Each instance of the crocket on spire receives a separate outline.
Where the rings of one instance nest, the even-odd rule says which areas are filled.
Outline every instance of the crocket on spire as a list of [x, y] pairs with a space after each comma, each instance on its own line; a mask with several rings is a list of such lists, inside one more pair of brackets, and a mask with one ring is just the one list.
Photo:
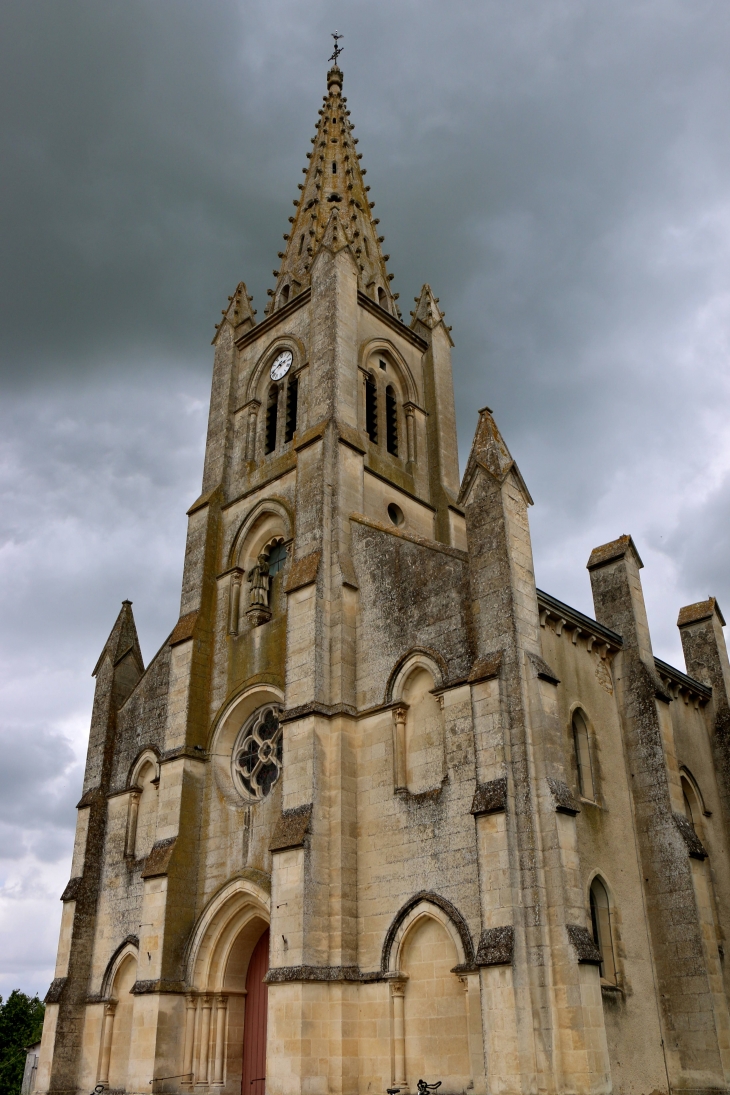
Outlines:
[[377, 234], [378, 219], [372, 217], [369, 187], [362, 181], [366, 170], [361, 168], [346, 103], [342, 94], [343, 74], [336, 62], [327, 73], [328, 93], [324, 97], [308, 167], [304, 169], [307, 178], [300, 186], [301, 193], [295, 213], [290, 219], [292, 227], [284, 237], [287, 242], [286, 252], [279, 252], [280, 265], [274, 273], [277, 278], [276, 289], [268, 291], [271, 299], [266, 309], [267, 314], [280, 309], [310, 284], [312, 262], [320, 246], [333, 209], [337, 209], [350, 246], [358, 265], [358, 287], [393, 316], [400, 316], [386, 266], [389, 256], [383, 254], [381, 247], [384, 237]]

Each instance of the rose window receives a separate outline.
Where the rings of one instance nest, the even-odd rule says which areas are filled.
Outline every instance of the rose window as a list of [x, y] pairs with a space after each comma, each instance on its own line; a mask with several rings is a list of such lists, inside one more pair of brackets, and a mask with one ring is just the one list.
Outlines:
[[233, 753], [232, 765], [234, 781], [241, 792], [257, 800], [263, 799], [269, 792], [279, 777], [282, 765], [282, 730], [279, 719], [281, 708], [277, 706], [267, 706], [257, 710], [244, 726], [238, 737]]

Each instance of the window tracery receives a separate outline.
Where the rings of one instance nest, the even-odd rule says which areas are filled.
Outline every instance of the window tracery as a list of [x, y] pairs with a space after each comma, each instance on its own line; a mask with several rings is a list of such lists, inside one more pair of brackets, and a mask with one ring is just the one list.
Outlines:
[[257, 709], [246, 722], [238, 736], [233, 752], [232, 765], [234, 783], [242, 796], [259, 802], [268, 795], [281, 774], [283, 751], [282, 729], [280, 721], [281, 706], [271, 704]]

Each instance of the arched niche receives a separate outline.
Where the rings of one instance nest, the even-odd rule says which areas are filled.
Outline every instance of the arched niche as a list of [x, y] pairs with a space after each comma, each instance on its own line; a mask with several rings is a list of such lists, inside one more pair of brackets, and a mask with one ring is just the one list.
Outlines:
[[383, 957], [391, 986], [393, 1083], [414, 1092], [419, 1078], [440, 1079], [446, 1091], [465, 1091], [473, 1086], [470, 1045], [468, 975], [474, 968], [472, 942], [463, 919], [450, 904], [434, 895], [425, 895], [415, 899], [399, 913], [388, 934]]
[[131, 843], [134, 857], [138, 859], [146, 857], [150, 852], [155, 842], [156, 826], [158, 806], [158, 789], [159, 785], [157, 757], [146, 755], [139, 766], [134, 785], [139, 788], [135, 829]]
[[710, 816], [706, 809], [702, 793], [698, 783], [690, 771], [686, 766], [681, 766], [680, 771], [680, 779], [682, 791], [684, 811], [688, 821], [699, 838], [703, 840], [703, 816]]
[[136, 943], [125, 941], [112, 958], [107, 969], [103, 983], [104, 1011], [97, 1071], [97, 1082], [109, 1088], [124, 1091], [126, 1087], [134, 1005], [134, 998], [131, 991], [137, 979], [138, 951]]
[[275, 538], [283, 538], [287, 543], [291, 541], [293, 534], [293, 522], [290, 510], [280, 499], [266, 499], [256, 504], [242, 520], [237, 530], [230, 548], [228, 562], [229, 568], [237, 567], [247, 571], [252, 567], [261, 551]]
[[595, 802], [597, 798], [597, 791], [596, 770], [591, 729], [589, 718], [582, 706], [576, 704], [571, 713], [571, 732], [579, 793], [582, 798], [591, 802]]
[[284, 577], [290, 562], [289, 547], [291, 543], [293, 524], [289, 508], [278, 499], [267, 499], [257, 504], [242, 521], [231, 545], [229, 553], [229, 576], [228, 632], [234, 635], [238, 634], [244, 625], [245, 614], [252, 606], [252, 588], [250, 578], [253, 569], [260, 561], [260, 556], [273, 560], [276, 555], [282, 556], [270, 570], [264, 617], [283, 613], [287, 610], [283, 591]]
[[128, 780], [127, 814], [125, 840], [125, 857], [139, 859], [148, 855], [154, 843], [158, 805], [159, 771], [159, 757], [157, 751], [146, 747], [138, 756], [130, 767]]
[[418, 651], [406, 659], [396, 675], [391, 687], [394, 727], [394, 774], [395, 788], [415, 795], [439, 789], [445, 776], [445, 749], [443, 715], [440, 700], [432, 693], [444, 682], [441, 667], [433, 657]]
[[240, 731], [251, 715], [259, 708], [269, 704], [284, 705], [284, 695], [281, 690], [270, 684], [258, 684], [246, 689], [229, 701], [214, 724], [208, 746], [208, 751], [213, 769], [213, 776], [218, 790], [229, 805], [242, 809], [249, 805], [236, 788], [231, 769], [233, 750]]

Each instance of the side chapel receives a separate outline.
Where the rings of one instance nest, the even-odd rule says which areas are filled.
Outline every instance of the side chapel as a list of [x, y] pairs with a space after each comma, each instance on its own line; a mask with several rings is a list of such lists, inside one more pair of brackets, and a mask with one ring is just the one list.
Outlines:
[[202, 492], [190, 509], [179, 620], [147, 668], [143, 664], [130, 602], [125, 601], [99, 659], [85, 777], [35, 1088], [42, 1095], [85, 1095], [94, 1089], [152, 1095], [383, 1095], [389, 1087], [415, 1095], [419, 1080], [441, 1085], [439, 1095], [720, 1093], [730, 1089], [730, 856], [730, 671], [719, 606], [712, 597], [678, 613], [686, 672], [653, 657], [636, 546], [628, 535], [596, 548], [588, 561], [595, 620], [536, 589], [528, 523], [529, 491], [488, 408], [481, 411], [465, 474], [459, 478], [449, 332], [437, 298], [425, 284], [407, 325], [401, 317], [342, 86], [344, 74], [334, 63], [265, 315], [257, 322], [245, 284], [239, 284], [218, 323]]

